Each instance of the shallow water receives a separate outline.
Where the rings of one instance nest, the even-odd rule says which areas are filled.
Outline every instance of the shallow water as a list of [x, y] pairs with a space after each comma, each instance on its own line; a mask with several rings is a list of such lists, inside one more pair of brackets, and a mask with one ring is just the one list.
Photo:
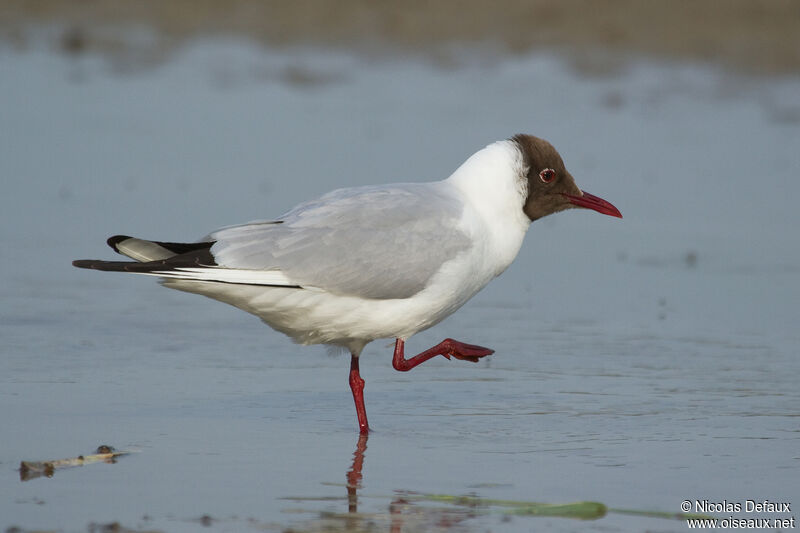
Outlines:
[[[525, 531], [532, 530], [683, 531], [685, 522], [615, 514], [593, 521], [501, 515], [500, 510], [411, 501], [405, 491], [551, 503], [593, 500], [614, 508], [679, 513], [682, 499], [739, 502], [749, 499], [799, 503], [798, 306], [800, 299], [800, 248], [797, 241], [800, 158], [800, 78], [743, 78], [701, 66], [636, 63], [602, 77], [584, 77], [555, 55], [469, 61], [450, 69], [401, 58], [377, 61], [310, 50], [266, 50], [235, 42], [208, 41], [186, 48], [159, 66], [127, 69], [94, 55], [67, 58], [43, 49], [0, 50], [0, 177], [0, 260], [4, 281], [0, 289], [0, 427], [0, 527], [85, 531], [89, 525], [117, 521], [127, 528], [194, 532], [203, 522], [220, 531], [336, 527]], [[427, 348], [447, 336], [492, 347], [497, 354], [477, 364], [433, 360], [405, 375], [391, 369], [388, 341], [368, 345], [361, 363], [367, 408], [374, 431], [360, 451], [345, 357], [295, 345], [248, 315], [216, 302], [163, 289], [150, 279], [82, 271], [68, 265], [73, 258], [113, 257], [103, 240], [115, 232], [169, 240], [195, 239], [222, 225], [277, 215], [298, 202], [340, 186], [442, 178], [484, 144], [522, 131], [546, 137], [559, 149], [580, 186], [617, 204], [624, 220], [573, 211], [536, 222], [514, 265], [449, 320], [409, 341], [408, 351]], [[138, 451], [118, 462], [57, 471], [52, 479], [19, 480], [18, 462], [90, 454], [99, 443]], [[355, 522], [321, 513], [346, 513], [352, 504], [346, 486], [355, 457], [361, 476]]]

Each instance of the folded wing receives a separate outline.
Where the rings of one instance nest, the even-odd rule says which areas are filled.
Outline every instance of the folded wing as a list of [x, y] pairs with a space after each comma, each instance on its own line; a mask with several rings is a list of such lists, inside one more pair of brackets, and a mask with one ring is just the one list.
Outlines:
[[338, 294], [381, 299], [409, 297], [421, 290], [444, 263], [469, 247], [470, 241], [458, 226], [463, 207], [460, 201], [434, 184], [411, 184], [338, 190], [295, 208], [276, 221], [251, 223], [222, 229], [208, 236], [215, 242], [210, 251], [219, 266], [239, 269], [278, 270], [295, 283], [303, 287], [314, 287]]
[[138, 263], [83, 260], [72, 263], [79, 267], [146, 274], [172, 279], [317, 289], [341, 295], [380, 299], [407, 298], [421, 291], [446, 262], [470, 247], [470, 239], [459, 227], [463, 206], [458, 198], [433, 184], [403, 184], [381, 187], [366, 187], [334, 191], [314, 201], [299, 205], [277, 220], [253, 222], [218, 230], [197, 243], [168, 243], [118, 236], [109, 239], [109, 244], [118, 252], [135, 259]]

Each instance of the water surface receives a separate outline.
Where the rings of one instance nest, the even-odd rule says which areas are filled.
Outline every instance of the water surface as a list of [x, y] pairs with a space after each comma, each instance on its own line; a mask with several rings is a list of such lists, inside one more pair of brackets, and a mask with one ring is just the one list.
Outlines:
[[[220, 531], [325, 527], [322, 513], [345, 513], [356, 504], [361, 523], [327, 517], [338, 527], [402, 528], [513, 531], [545, 530], [683, 531], [684, 522], [614, 514], [587, 522], [558, 518], [504, 517], [497, 511], [402, 499], [410, 492], [558, 503], [590, 500], [615, 508], [677, 512], [682, 499], [790, 501], [798, 504], [798, 456], [800, 251], [797, 242], [799, 182], [800, 82], [796, 77], [755, 79], [693, 65], [636, 63], [598, 78], [580, 75], [557, 56], [535, 55], [442, 68], [418, 60], [373, 61], [313, 50], [266, 50], [235, 42], [202, 40], [155, 67], [129, 70], [95, 55], [66, 58], [48, 50], [2, 51], [0, 58], [0, 177], [0, 260], [4, 281], [0, 289], [0, 427], [0, 527], [72, 531], [116, 521], [133, 530], [196, 531], [203, 522]], [[474, 150], [520, 131], [544, 136], [557, 146], [580, 186], [620, 207], [623, 221], [589, 212], [566, 212], [535, 223], [516, 262], [455, 316], [410, 340], [408, 351], [423, 350], [447, 336], [492, 347], [497, 353], [478, 364], [437, 359], [402, 375], [391, 368], [388, 341], [369, 344], [361, 363], [367, 408], [374, 431], [361, 446], [347, 378], [348, 360], [317, 347], [299, 347], [240, 311], [202, 298], [163, 289], [148, 278], [81, 271], [68, 265], [73, 258], [112, 257], [104, 238], [117, 233], [179, 241], [195, 239], [222, 225], [278, 215], [300, 201], [341, 186], [444, 178]], [[55, 459], [89, 453], [100, 443], [138, 451], [114, 464], [87, 466], [22, 483], [16, 471], [21, 460]], [[361, 475], [357, 499], [346, 490]]]

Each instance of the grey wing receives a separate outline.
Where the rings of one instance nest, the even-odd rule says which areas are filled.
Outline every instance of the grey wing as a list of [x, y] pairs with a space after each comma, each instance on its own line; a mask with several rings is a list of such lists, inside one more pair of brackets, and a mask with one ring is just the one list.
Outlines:
[[217, 264], [227, 268], [279, 271], [296, 285], [319, 288], [339, 294], [379, 299], [406, 298], [422, 290], [444, 263], [469, 247], [469, 237], [457, 227], [464, 207], [458, 198], [444, 190], [438, 183], [425, 184], [401, 184], [383, 187], [366, 187], [338, 190], [295, 208], [276, 221], [257, 222], [225, 228], [210, 235], [210, 239], [216, 241], [211, 250]]

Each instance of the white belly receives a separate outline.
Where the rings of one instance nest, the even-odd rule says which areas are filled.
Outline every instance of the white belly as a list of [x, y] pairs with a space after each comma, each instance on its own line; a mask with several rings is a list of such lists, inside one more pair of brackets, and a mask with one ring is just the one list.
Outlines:
[[244, 285], [201, 281], [167, 280], [162, 283], [167, 287], [203, 295], [230, 304], [259, 317], [273, 328], [289, 336], [296, 342], [304, 344], [330, 344], [343, 346], [358, 352], [366, 343], [379, 338], [406, 338], [439, 322], [454, 312], [489, 282], [496, 275], [480, 262], [461, 260], [447, 263], [426, 288], [408, 299], [371, 299], [333, 294], [322, 290]]

